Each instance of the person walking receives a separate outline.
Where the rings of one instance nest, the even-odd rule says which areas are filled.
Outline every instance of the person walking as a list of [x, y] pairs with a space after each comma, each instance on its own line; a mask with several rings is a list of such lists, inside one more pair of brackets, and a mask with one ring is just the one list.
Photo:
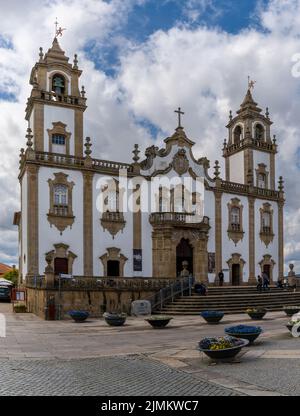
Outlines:
[[224, 278], [224, 274], [222, 270], [218, 273], [219, 282], [219, 286], [223, 286]]
[[259, 275], [258, 274], [257, 281], [257, 290], [261, 292], [262, 291], [263, 281], [261, 276]]
[[269, 290], [269, 278], [266, 272], [263, 272], [262, 279], [263, 277], [263, 290]]

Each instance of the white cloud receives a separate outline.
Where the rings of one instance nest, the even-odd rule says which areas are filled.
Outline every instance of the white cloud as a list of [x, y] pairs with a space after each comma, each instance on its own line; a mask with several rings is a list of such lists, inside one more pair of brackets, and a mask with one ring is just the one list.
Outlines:
[[[53, 24], [57, 15], [67, 30], [61, 43], [69, 57], [78, 50], [81, 67], [84, 71], [82, 81], [86, 88], [89, 108], [86, 112], [85, 133], [93, 138], [94, 157], [129, 160], [134, 142], [147, 146], [151, 135], [135, 121], [141, 118], [148, 120], [169, 135], [177, 124], [173, 110], [180, 105], [185, 112], [184, 123], [188, 135], [197, 142], [196, 149], [197, 156], [207, 156], [213, 161], [221, 158], [222, 143], [227, 134], [225, 127], [229, 109], [237, 110], [245, 94], [248, 73], [257, 81], [254, 96], [262, 107], [269, 106], [274, 123], [273, 130], [277, 135], [279, 147], [278, 166], [286, 181], [288, 210], [287, 225], [294, 217], [294, 227], [286, 227], [287, 244], [286, 249], [289, 259], [296, 258], [300, 254], [299, 239], [295, 230], [299, 230], [300, 216], [298, 209], [300, 194], [300, 188], [294, 185], [300, 174], [297, 165], [297, 150], [299, 146], [299, 96], [300, 80], [291, 76], [292, 56], [300, 50], [298, 39], [300, 12], [300, 0], [271, 1], [268, 7], [260, 10], [261, 25], [267, 30], [263, 33], [250, 28], [234, 36], [218, 30], [199, 27], [195, 29], [177, 26], [166, 32], [157, 30], [145, 43], [133, 44], [125, 39], [121, 39], [120, 64], [115, 77], [109, 77], [89, 60], [83, 49], [86, 42], [93, 41], [95, 55], [101, 53], [101, 46], [112, 43], [116, 27], [121, 28], [133, 6], [140, 2], [132, 0], [106, 2], [97, 0], [40, 1], [30, 0], [25, 3], [23, 11], [17, 7], [19, 1], [5, 2], [3, 10], [8, 18], [0, 22], [0, 35], [11, 40], [14, 46], [12, 50], [0, 48], [0, 85], [7, 84], [8, 91], [18, 91], [18, 103], [0, 102], [0, 137], [2, 153], [0, 171], [0, 199], [5, 202], [0, 207], [0, 227], [7, 229], [13, 212], [18, 207], [17, 184], [16, 180], [19, 148], [24, 145], [26, 125], [23, 121], [25, 102], [29, 92], [28, 81], [30, 70], [37, 58], [39, 45], [50, 47]], [[4, 258], [4, 252], [12, 255], [15, 250], [15, 245], [11, 247], [0, 247], [0, 257]], [[192, 7], [196, 2], [192, 0], [184, 4]], [[197, 3], [207, 7], [209, 1]]]

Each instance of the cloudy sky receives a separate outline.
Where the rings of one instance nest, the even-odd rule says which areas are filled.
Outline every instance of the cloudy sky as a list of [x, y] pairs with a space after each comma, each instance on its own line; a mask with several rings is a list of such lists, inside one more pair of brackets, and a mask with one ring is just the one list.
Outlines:
[[212, 161], [221, 158], [222, 143], [227, 134], [225, 127], [230, 109], [237, 110], [246, 92], [248, 74], [257, 81], [254, 96], [262, 108], [269, 107], [273, 124], [273, 133], [277, 135], [279, 154], [277, 158], [277, 175], [282, 174], [286, 182], [285, 248], [286, 262], [294, 261], [300, 270], [300, 187], [298, 183], [300, 168], [300, 32], [300, 0], [63, 0], [0, 0], [1, 11], [0, 30], [0, 262], [17, 264], [17, 232], [12, 223], [13, 212], [19, 210], [18, 159], [19, 149], [25, 145], [26, 124], [24, 120], [25, 103], [30, 91], [28, 82], [31, 69], [37, 60], [40, 45], [47, 51], [53, 39], [55, 17], [67, 29], [60, 43], [71, 59], [78, 52], [79, 65], [83, 71], [82, 82], [87, 92], [88, 108], [85, 114], [85, 134], [93, 137], [93, 157], [130, 162], [132, 145], [138, 142], [143, 149], [150, 143], [159, 142], [173, 131], [177, 124], [173, 110], [180, 105], [185, 111], [184, 124], [187, 135], [197, 143], [195, 151], [197, 157], [206, 156]]

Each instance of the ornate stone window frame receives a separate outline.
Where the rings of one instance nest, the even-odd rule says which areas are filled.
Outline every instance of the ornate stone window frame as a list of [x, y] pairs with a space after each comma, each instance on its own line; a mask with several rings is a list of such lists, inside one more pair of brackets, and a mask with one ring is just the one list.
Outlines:
[[55, 258], [64, 258], [68, 259], [68, 274], [73, 274], [73, 265], [74, 261], [77, 257], [77, 255], [73, 253], [73, 252], [69, 250], [69, 245], [67, 245], [63, 243], [59, 243], [52, 245], [54, 246], [54, 250], [50, 251], [45, 254], [45, 260], [48, 266], [51, 266], [53, 271], [54, 271], [54, 262]]
[[263, 163], [260, 163], [255, 171], [256, 171], [256, 187], [259, 187], [259, 175], [264, 175], [265, 179], [265, 187], [262, 189], [268, 189], [269, 177], [269, 173], [266, 169], [267, 166]]
[[121, 253], [121, 249], [114, 247], [108, 247], [110, 248], [106, 248], [107, 252], [98, 258], [101, 260], [103, 266], [104, 276], [105, 278], [107, 275], [107, 269], [108, 269], [107, 265], [108, 261], [119, 261], [119, 270], [120, 276], [118, 277], [124, 277], [124, 270], [125, 264], [128, 259], [128, 258]]
[[[102, 212], [102, 215], [100, 221], [104, 231], [107, 230], [111, 235], [114, 238], [117, 233], [121, 231], [125, 228], [126, 223], [123, 212], [120, 212], [120, 206], [122, 206], [121, 202], [123, 197], [123, 192], [119, 188], [119, 181], [113, 177], [113, 181], [115, 182], [114, 189], [116, 193], [116, 210], [112, 211], [107, 210]], [[109, 192], [110, 185], [102, 187], [101, 192]], [[103, 200], [107, 200], [108, 194]], [[104, 205], [103, 208], [104, 210]]]
[[240, 265], [240, 272], [239, 283], [240, 285], [243, 284], [243, 272], [244, 266], [246, 263], [241, 254], [237, 253], [233, 253], [227, 263], [229, 267], [229, 273], [230, 283], [232, 286], [232, 265], [236, 264]]
[[[243, 206], [241, 203], [240, 199], [236, 198], [232, 198], [230, 202], [227, 204], [228, 210], [228, 229], [227, 231], [229, 239], [233, 240], [236, 246], [239, 241], [243, 239], [244, 234], [243, 227]], [[235, 226], [231, 221], [231, 217], [232, 211], [235, 207], [239, 209], [239, 224]]]
[[70, 143], [71, 133], [66, 130], [67, 125], [61, 122], [54, 122], [52, 123], [53, 127], [52, 129], [47, 129], [48, 134], [49, 138], [49, 152], [52, 153], [53, 145], [52, 140], [52, 136], [55, 134], [63, 135], [65, 138], [65, 153], [66, 155], [70, 155]]
[[[274, 238], [273, 225], [273, 209], [271, 204], [267, 202], [263, 204], [263, 205], [260, 209], [260, 238], [263, 243], [268, 247], [271, 242], [272, 242]], [[270, 216], [270, 226], [268, 230], [263, 224], [263, 214], [267, 212]]]
[[263, 272], [265, 264], [270, 266], [270, 282], [273, 282], [273, 273], [274, 267], [276, 264], [277, 263], [273, 260], [271, 255], [267, 254], [265, 254], [264, 256], [263, 254], [263, 259], [258, 263], [261, 268], [261, 275]]
[[[47, 215], [50, 226], [54, 225], [60, 232], [60, 234], [69, 226], [71, 228], [75, 218], [73, 214], [72, 201], [73, 201], [72, 194], [74, 182], [68, 182], [68, 175], [62, 172], [54, 173], [55, 179], [48, 179], [50, 199], [50, 204], [49, 211]], [[68, 191], [67, 198], [67, 204], [66, 209], [62, 210], [57, 209], [54, 203], [54, 193], [56, 185], [61, 185], [66, 186]]]

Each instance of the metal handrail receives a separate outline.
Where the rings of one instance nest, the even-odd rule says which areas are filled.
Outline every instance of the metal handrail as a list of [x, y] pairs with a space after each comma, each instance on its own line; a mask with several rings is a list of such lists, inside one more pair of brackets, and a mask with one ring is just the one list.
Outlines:
[[175, 298], [176, 298], [182, 295], [187, 291], [189, 292], [189, 296], [191, 296], [193, 284], [194, 284], [194, 276], [191, 276], [178, 279], [173, 283], [166, 287], [162, 288], [156, 293], [145, 300], [150, 301], [152, 311], [158, 308], [161, 310], [167, 301], [171, 300], [173, 302]]

